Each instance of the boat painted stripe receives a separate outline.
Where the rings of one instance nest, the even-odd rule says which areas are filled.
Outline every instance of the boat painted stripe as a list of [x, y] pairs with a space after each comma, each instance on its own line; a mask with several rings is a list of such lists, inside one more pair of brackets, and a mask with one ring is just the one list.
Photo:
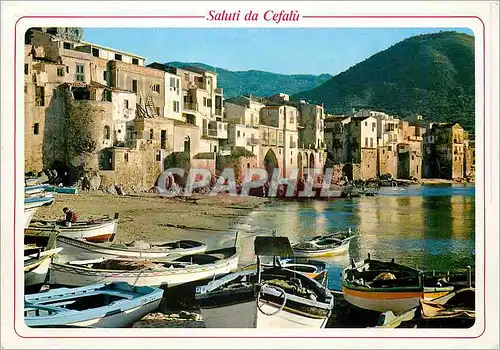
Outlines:
[[343, 293], [346, 294], [361, 298], [372, 299], [398, 299], [415, 298], [422, 297], [423, 293], [421, 290], [411, 291], [392, 292], [388, 291], [387, 292], [383, 291], [384, 292], [374, 291], [363, 291], [350, 289], [342, 286]]
[[95, 242], [108, 241], [113, 234], [114, 233], [106, 233], [108, 234], [104, 234], [93, 236], [84, 237], [87, 238], [85, 239], [91, 242]]
[[453, 291], [444, 291], [440, 292], [424, 292], [424, 299], [429, 299], [427, 300], [433, 299], [446, 295]]

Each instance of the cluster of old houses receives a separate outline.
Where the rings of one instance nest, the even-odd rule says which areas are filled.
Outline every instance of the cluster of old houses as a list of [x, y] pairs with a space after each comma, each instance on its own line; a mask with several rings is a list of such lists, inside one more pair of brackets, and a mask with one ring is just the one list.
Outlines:
[[408, 179], [432, 178], [459, 179], [473, 178], [475, 170], [475, 139], [457, 123], [435, 123], [425, 120], [420, 114], [410, 118], [400, 119], [382, 112], [370, 110], [361, 110], [348, 115], [336, 116], [327, 116], [325, 120], [325, 139], [331, 163], [337, 166], [343, 174], [352, 179], [369, 179], [388, 174], [395, 178]]
[[[322, 106], [301, 101], [290, 101], [288, 95], [278, 94], [264, 99], [248, 96], [225, 99], [215, 72], [190, 66], [179, 68], [157, 63], [146, 65], [144, 57], [83, 41], [81, 29], [76, 28], [33, 28], [27, 31], [25, 39], [24, 91], [25, 95], [25, 170], [37, 172], [49, 168], [73, 167], [98, 170], [106, 182], [150, 187], [164, 169], [175, 167], [208, 169], [214, 174], [224, 168], [233, 167], [241, 177], [243, 168], [280, 169], [281, 176], [288, 177], [297, 169], [300, 177], [304, 168], [323, 168], [328, 161], [350, 178], [366, 179], [389, 173], [396, 177], [420, 177], [422, 173], [439, 177], [464, 177], [471, 171], [473, 142], [459, 125], [423, 125], [423, 120], [403, 121], [374, 111], [363, 111], [344, 116], [327, 116]], [[70, 130], [67, 120], [84, 119], [88, 121], [79, 128], [87, 130], [85, 135], [78, 135], [78, 123]], [[82, 154], [70, 152], [81, 148]]]

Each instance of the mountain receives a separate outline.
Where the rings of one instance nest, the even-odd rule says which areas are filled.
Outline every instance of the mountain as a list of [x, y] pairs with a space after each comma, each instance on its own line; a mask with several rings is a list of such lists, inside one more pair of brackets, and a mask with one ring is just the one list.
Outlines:
[[318, 103], [324, 102], [327, 111], [340, 114], [355, 109], [368, 108], [404, 117], [419, 113], [429, 120], [444, 122], [458, 122], [469, 131], [474, 131], [474, 96], [475, 90], [474, 67], [474, 36], [449, 31], [411, 37], [402, 41], [337, 75], [313, 89], [295, 94], [291, 98], [295, 100], [302, 99]]
[[210, 66], [206, 64], [197, 62], [185, 62], [173, 61], [165, 64], [176, 67], [180, 67], [188, 65], [195, 66], [212, 71], [215, 71], [218, 75], [218, 86], [224, 88], [224, 97], [229, 98], [240, 95], [249, 94], [260, 96], [269, 96], [280, 92], [288, 94], [292, 94], [313, 88], [318, 85], [331, 78], [332, 76], [328, 74], [314, 75], [287, 75], [255, 70], [241, 71], [232, 71], [217, 67]]

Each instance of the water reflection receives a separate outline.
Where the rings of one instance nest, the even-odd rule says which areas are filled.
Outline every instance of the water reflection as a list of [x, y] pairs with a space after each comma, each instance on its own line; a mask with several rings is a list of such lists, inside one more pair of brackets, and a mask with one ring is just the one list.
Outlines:
[[280, 235], [288, 236], [292, 243], [319, 235], [323, 235], [341, 229], [353, 228], [359, 235], [351, 242], [350, 253], [339, 256], [321, 258], [330, 264], [330, 280], [332, 289], [338, 287], [340, 269], [348, 265], [351, 257], [355, 260], [364, 259], [370, 252], [373, 258], [384, 260], [394, 258], [401, 263], [421, 268], [441, 270], [464, 267], [473, 263], [475, 216], [475, 199], [473, 187], [422, 187], [383, 189], [378, 197], [362, 197], [349, 200], [298, 202], [274, 202], [244, 218], [233, 227], [243, 232], [240, 264], [254, 262], [253, 241], [256, 235], [270, 235], [274, 229]]

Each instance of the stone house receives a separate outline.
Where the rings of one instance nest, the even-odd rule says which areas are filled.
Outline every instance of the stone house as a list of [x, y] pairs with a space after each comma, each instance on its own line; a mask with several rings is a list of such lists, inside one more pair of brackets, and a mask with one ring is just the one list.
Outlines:
[[425, 177], [431, 177], [453, 179], [464, 178], [465, 170], [464, 163], [466, 163], [467, 154], [466, 153], [466, 141], [467, 135], [463, 128], [457, 123], [434, 123], [425, 136], [425, 154], [426, 160]]

